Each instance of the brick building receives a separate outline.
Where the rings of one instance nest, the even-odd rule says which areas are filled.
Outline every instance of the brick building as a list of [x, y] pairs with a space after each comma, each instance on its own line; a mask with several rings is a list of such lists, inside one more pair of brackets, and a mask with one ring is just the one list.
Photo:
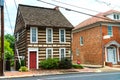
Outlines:
[[73, 61], [75, 64], [78, 59], [82, 64], [89, 64], [100, 65], [104, 65], [104, 63], [109, 64], [119, 64], [120, 58], [120, 21], [120, 13], [119, 11], [111, 10], [103, 13], [100, 13], [96, 15], [98, 17], [92, 17], [84, 21], [76, 26], [73, 30], [73, 40], [72, 44], [73, 60]]

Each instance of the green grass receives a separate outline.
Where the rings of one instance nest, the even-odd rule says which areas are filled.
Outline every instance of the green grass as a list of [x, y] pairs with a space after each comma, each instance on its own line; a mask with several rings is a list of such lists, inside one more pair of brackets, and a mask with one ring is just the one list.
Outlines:
[[72, 64], [72, 67], [76, 69], [83, 69], [84, 67], [82, 65], [78, 64]]

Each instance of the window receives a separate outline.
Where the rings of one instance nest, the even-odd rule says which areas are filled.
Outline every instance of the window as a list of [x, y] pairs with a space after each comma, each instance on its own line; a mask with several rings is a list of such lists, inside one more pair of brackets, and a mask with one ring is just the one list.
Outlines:
[[115, 13], [114, 15], [114, 19], [118, 19], [115, 17], [117, 17]]
[[83, 37], [80, 37], [80, 45], [82, 46], [84, 42], [83, 41]]
[[108, 35], [112, 36], [113, 34], [112, 26], [108, 26]]
[[78, 48], [76, 48], [76, 55], [79, 56], [80, 54], [80, 52]]
[[53, 32], [52, 28], [47, 28], [46, 31], [46, 42], [48, 43], [52, 43], [53, 41]]
[[37, 43], [38, 41], [38, 31], [36, 27], [31, 27], [30, 30], [30, 38], [31, 36], [30, 41], [32, 43]]
[[65, 48], [60, 48], [59, 51], [60, 52], [59, 55], [60, 60], [64, 59], [66, 56], [66, 55], [65, 51], [66, 53]]
[[53, 58], [53, 49], [51, 48], [46, 48], [46, 59], [51, 58]]
[[117, 15], [117, 19], [119, 19], [119, 15]]
[[119, 20], [120, 19], [119, 14], [114, 14], [113, 16], [115, 20]]
[[60, 43], [62, 43], [66, 42], [65, 37], [65, 29], [59, 29], [59, 39]]
[[19, 33], [17, 33], [17, 41], [19, 41]]

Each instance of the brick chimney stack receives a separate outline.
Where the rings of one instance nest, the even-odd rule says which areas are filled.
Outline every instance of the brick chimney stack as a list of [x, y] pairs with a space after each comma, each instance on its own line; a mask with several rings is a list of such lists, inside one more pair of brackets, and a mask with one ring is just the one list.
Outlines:
[[59, 6], [57, 6], [53, 9], [58, 10], [59, 10]]

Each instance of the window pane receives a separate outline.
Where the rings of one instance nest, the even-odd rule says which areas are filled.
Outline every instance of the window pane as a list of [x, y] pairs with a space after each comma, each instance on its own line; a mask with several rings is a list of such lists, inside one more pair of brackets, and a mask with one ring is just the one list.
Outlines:
[[52, 42], [52, 29], [47, 29], [47, 42]]
[[65, 58], [64, 57], [64, 49], [61, 49], [61, 59]]
[[119, 19], [119, 15], [117, 15], [117, 19]]
[[51, 49], [48, 49], [48, 58], [52, 58], [51, 57], [52, 52]]
[[114, 19], [116, 19], [116, 14], [114, 14]]
[[32, 28], [32, 42], [36, 42], [36, 28]]
[[51, 33], [51, 29], [48, 29], [48, 42], [50, 42], [52, 41], [51, 38], [52, 40], [51, 36], [52, 38]]
[[61, 42], [65, 42], [65, 39], [64, 34], [65, 34], [64, 30], [61, 30]]
[[83, 37], [80, 37], [80, 44], [83, 44]]
[[112, 26], [108, 26], [108, 35], [112, 35]]

